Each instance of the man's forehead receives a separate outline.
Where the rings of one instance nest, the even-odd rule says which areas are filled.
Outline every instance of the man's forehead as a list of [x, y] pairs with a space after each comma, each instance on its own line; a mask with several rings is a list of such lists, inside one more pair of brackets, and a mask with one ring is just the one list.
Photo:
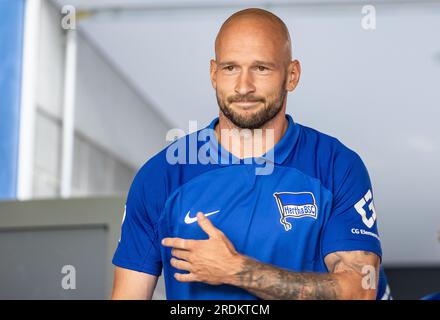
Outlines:
[[266, 40], [262, 39], [249, 39], [249, 34], [245, 39], [238, 36], [233, 39], [222, 42], [216, 49], [216, 58], [217, 62], [230, 61], [234, 61], [241, 64], [246, 63], [250, 63], [254, 61], [264, 61], [272, 63], [275, 63], [284, 57], [283, 47], [270, 39]]

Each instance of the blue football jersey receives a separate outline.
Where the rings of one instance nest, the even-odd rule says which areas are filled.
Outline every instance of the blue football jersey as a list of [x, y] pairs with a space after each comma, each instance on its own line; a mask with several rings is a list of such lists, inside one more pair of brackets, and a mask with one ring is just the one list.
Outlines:
[[[163, 270], [167, 299], [259, 299], [245, 290], [231, 285], [211, 285], [199, 282], [182, 283], [173, 278], [174, 272], [187, 273], [170, 265], [171, 249], [161, 245], [161, 240], [166, 237], [177, 237], [189, 239], [208, 239], [207, 234], [199, 227], [195, 217], [200, 210], [231, 240], [238, 252], [257, 260], [296, 272], [328, 272], [323, 258], [331, 252], [361, 250], [372, 252], [382, 257], [381, 247], [373, 198], [373, 191], [366, 167], [359, 156], [336, 139], [295, 122], [290, 115], [286, 115], [288, 127], [284, 135], [271, 151], [272, 157], [265, 155], [259, 158], [237, 159], [219, 144], [213, 132], [219, 118], [214, 119], [208, 127], [178, 139], [145, 163], [137, 173], [128, 192], [120, 240], [113, 259], [113, 264], [120, 267], [159, 276]], [[385, 276], [381, 267], [377, 299], [391, 298]]]

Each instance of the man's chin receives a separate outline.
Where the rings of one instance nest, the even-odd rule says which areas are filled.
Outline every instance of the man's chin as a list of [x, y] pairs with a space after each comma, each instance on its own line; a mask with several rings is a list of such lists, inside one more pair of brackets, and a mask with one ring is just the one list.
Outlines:
[[242, 109], [240, 110], [234, 110], [232, 117], [235, 121], [234, 121], [237, 126], [239, 123], [241, 128], [247, 128], [247, 126], [255, 121], [254, 119], [259, 117], [259, 110], [253, 109], [248, 109], [244, 110]]
[[238, 112], [234, 112], [232, 116], [233, 117], [228, 117], [231, 122], [239, 128], [244, 129], [255, 129], [261, 127], [256, 123], [256, 119], [258, 119], [259, 115], [257, 111], [246, 110], [244, 111]]
[[262, 128], [265, 124], [276, 116], [281, 110], [281, 108], [274, 114], [267, 114], [267, 110], [264, 109], [264, 104], [260, 107], [256, 107], [244, 109], [231, 104], [228, 106], [227, 113], [223, 112], [223, 113], [233, 124], [239, 128], [244, 129], [255, 129]]

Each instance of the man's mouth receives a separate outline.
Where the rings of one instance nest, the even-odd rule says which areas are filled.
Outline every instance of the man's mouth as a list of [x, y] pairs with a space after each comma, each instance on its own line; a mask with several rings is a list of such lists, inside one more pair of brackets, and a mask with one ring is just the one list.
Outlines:
[[235, 104], [241, 107], [246, 108], [251, 107], [256, 105], [261, 102], [259, 101], [245, 101], [241, 102], [232, 102]]

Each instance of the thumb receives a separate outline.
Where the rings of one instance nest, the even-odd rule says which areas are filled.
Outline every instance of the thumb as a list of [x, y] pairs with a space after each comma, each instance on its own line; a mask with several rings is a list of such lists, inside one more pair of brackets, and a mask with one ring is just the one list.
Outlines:
[[218, 232], [218, 230], [212, 223], [202, 212], [198, 212], [197, 215], [197, 221], [199, 225], [205, 233], [207, 233], [210, 238], [216, 236]]

